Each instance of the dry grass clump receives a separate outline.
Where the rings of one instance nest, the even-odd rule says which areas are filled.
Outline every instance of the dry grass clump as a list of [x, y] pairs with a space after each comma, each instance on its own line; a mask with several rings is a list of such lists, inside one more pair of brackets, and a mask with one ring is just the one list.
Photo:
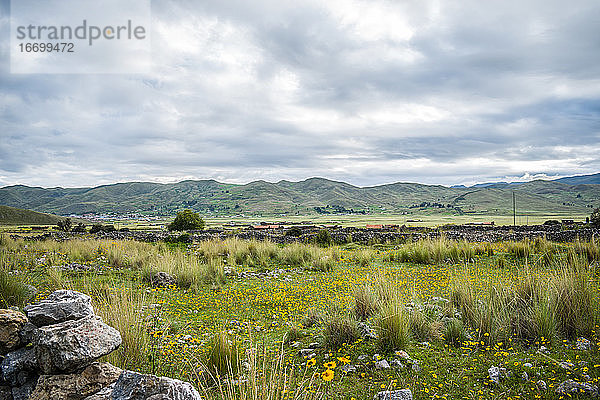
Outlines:
[[324, 323], [324, 346], [329, 349], [336, 349], [340, 348], [345, 344], [350, 345], [360, 338], [360, 333], [358, 330], [356, 321], [354, 319], [347, 315], [334, 314], [329, 316]]
[[375, 326], [378, 336], [378, 347], [384, 352], [390, 352], [396, 350], [405, 349], [410, 339], [410, 315], [401, 303], [395, 301], [383, 305], [375, 318]]
[[450, 240], [443, 236], [436, 239], [423, 239], [416, 242], [407, 243], [391, 255], [387, 255], [387, 259], [400, 262], [411, 262], [421, 264], [429, 264], [433, 263], [469, 261], [473, 260], [476, 254], [484, 254], [489, 251], [493, 252], [493, 248], [482, 245], [474, 245], [464, 240], [458, 241]]
[[600, 305], [594, 290], [594, 277], [592, 272], [585, 268], [574, 269], [567, 264], [563, 266], [548, 277], [541, 278], [531, 273], [526, 273], [522, 279], [512, 284], [490, 284], [480, 293], [475, 294], [475, 290], [469, 283], [468, 272], [460, 278], [454, 279], [451, 288], [451, 298], [453, 303], [462, 314], [463, 320], [468, 326], [478, 330], [480, 338], [488, 343], [505, 341], [512, 336], [527, 342], [531, 342], [543, 338], [550, 343], [556, 342], [557, 338], [564, 337], [570, 339], [580, 336], [589, 336], [600, 319], [599, 311]]

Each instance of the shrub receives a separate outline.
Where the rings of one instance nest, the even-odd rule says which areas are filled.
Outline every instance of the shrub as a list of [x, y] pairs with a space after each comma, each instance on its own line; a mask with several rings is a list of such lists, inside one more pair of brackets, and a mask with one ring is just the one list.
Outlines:
[[56, 225], [58, 229], [62, 231], [67, 232], [71, 231], [72, 226], [72, 222], [70, 218], [68, 218], [58, 221], [57, 225]]
[[296, 226], [287, 230], [285, 233], [286, 236], [297, 237], [301, 236], [303, 232], [301, 228]]
[[378, 347], [384, 352], [389, 352], [405, 348], [409, 341], [410, 336], [409, 323], [409, 316], [403, 305], [396, 301], [383, 305], [375, 318], [375, 325], [378, 335]]
[[347, 316], [333, 315], [325, 319], [324, 340], [324, 344], [327, 349], [339, 349], [345, 344], [350, 345], [360, 338], [360, 334], [357, 327], [356, 321]]
[[321, 229], [316, 235], [314, 238], [314, 242], [318, 245], [324, 247], [325, 247], [329, 246], [333, 244], [333, 240], [330, 233], [327, 229]]
[[201, 230], [205, 228], [205, 223], [198, 213], [194, 212], [191, 210], [184, 210], [179, 212], [178, 212], [173, 222], [167, 225], [168, 230], [172, 231], [195, 230]]

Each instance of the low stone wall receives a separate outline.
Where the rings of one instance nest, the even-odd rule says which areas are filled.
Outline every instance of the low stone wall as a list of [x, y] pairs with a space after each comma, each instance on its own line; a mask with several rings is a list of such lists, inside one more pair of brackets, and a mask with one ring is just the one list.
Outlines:
[[[339, 243], [345, 243], [349, 241], [365, 244], [372, 243], [402, 243], [408, 240], [417, 240], [427, 238], [436, 238], [443, 235], [452, 240], [466, 240], [470, 242], [490, 242], [514, 240], [533, 239], [537, 237], [545, 237], [549, 240], [560, 242], [569, 242], [577, 239], [590, 240], [595, 237], [600, 239], [600, 229], [588, 227], [564, 227], [553, 225], [515, 226], [481, 226], [457, 225], [437, 229], [418, 227], [405, 227], [398, 229], [371, 229], [350, 227], [344, 228], [327, 228], [333, 239]], [[303, 229], [300, 236], [285, 236], [285, 230], [245, 230], [234, 233], [216, 229], [189, 232], [189, 242], [196, 242], [233, 237], [246, 240], [254, 239], [259, 240], [269, 240], [276, 243], [310, 242], [316, 235], [321, 228], [315, 227]], [[135, 231], [125, 232], [117, 231], [113, 232], [104, 232], [92, 235], [84, 234], [56, 232], [27, 237], [16, 235], [10, 237], [28, 240], [68, 240], [73, 238], [92, 237], [98, 239], [121, 240], [135, 240], [148, 242], [169, 241], [174, 241], [182, 234], [164, 231], [154, 232]]]
[[53, 293], [44, 301], [25, 307], [25, 314], [11, 309], [0, 309], [0, 352], [2, 359], [0, 366], [0, 400], [152, 400], [201, 400], [200, 395], [191, 384], [173, 379], [129, 371], [124, 371], [108, 363], [96, 362], [100, 358], [109, 354], [120, 346], [122, 340], [119, 332], [106, 324], [94, 312], [89, 296], [72, 290], [60, 290]]

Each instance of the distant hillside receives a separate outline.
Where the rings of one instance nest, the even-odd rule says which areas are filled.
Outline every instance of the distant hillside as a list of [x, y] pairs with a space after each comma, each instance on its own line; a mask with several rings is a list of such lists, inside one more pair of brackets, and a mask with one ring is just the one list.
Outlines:
[[53, 215], [22, 209], [0, 205], [0, 225], [55, 225], [63, 218]]
[[51, 188], [31, 187], [19, 185], [0, 188], [0, 204], [61, 215], [95, 213], [140, 213], [152, 215], [170, 215], [181, 209], [190, 208], [207, 215], [235, 215], [239, 214], [264, 215], [302, 215], [320, 213], [332, 213], [366, 212], [389, 213], [441, 212], [451, 214], [474, 213], [502, 215], [512, 213], [512, 192], [516, 192], [518, 212], [531, 214], [566, 213], [589, 213], [591, 208], [600, 206], [600, 184], [567, 184], [556, 181], [535, 181], [514, 185], [498, 185], [483, 187], [450, 187], [409, 183], [399, 183], [369, 187], [360, 187], [316, 177], [298, 182], [282, 181], [275, 183], [256, 181], [244, 185], [226, 184], [212, 180], [186, 181], [170, 184], [131, 182], [88, 188]]
[[600, 173], [596, 173], [598, 174], [584, 175], [561, 178], [554, 181], [557, 182], [574, 185], [585, 184], [600, 184]]

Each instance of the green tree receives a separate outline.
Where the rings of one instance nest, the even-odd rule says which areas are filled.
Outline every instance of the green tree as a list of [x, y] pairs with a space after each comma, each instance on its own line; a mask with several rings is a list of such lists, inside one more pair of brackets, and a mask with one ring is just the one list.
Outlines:
[[596, 227], [600, 227], [600, 208], [595, 208], [590, 217], [590, 221], [592, 225]]
[[174, 221], [167, 226], [168, 230], [172, 231], [195, 230], [200, 230], [204, 229], [205, 225], [204, 220], [200, 217], [198, 213], [194, 212], [191, 210], [185, 210], [177, 213]]

